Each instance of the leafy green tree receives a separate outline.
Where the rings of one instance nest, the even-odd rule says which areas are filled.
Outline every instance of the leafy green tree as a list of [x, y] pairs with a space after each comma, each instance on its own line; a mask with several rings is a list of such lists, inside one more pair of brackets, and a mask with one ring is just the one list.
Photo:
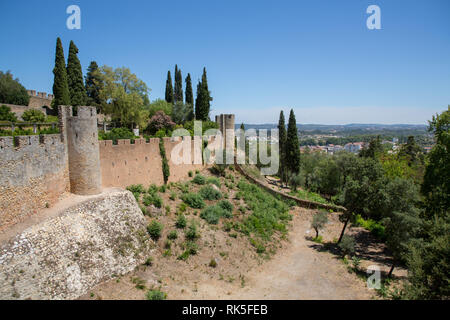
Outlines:
[[450, 206], [450, 128], [450, 105], [447, 110], [433, 117], [429, 124], [429, 131], [433, 133], [435, 138], [436, 143], [428, 155], [428, 163], [425, 169], [425, 173], [421, 190], [425, 198], [426, 212], [427, 217], [430, 218], [434, 215], [443, 216], [448, 214]]
[[416, 164], [423, 161], [423, 153], [420, 147], [415, 141], [415, 140], [414, 136], [409, 136], [406, 144], [402, 146], [399, 152], [399, 156], [407, 159], [409, 167], [410, 165]]
[[29, 102], [29, 96], [25, 88], [20, 84], [19, 79], [14, 79], [12, 74], [8, 70], [5, 74], [0, 70], [0, 103], [28, 106]]
[[371, 140], [368, 147], [364, 147], [360, 152], [359, 155], [362, 157], [369, 157], [373, 159], [377, 158], [382, 154], [384, 150], [382, 145], [381, 142], [380, 136], [377, 136], [377, 138]]
[[165, 98], [166, 102], [170, 103], [174, 103], [174, 92], [173, 88], [171, 75], [170, 71], [168, 71], [166, 83], [165, 96]]
[[[91, 106], [97, 106], [99, 107], [105, 102], [101, 100], [100, 94], [103, 88], [102, 76], [99, 67], [95, 61], [91, 61], [88, 70], [85, 80], [85, 87], [87, 95], [87, 104]], [[101, 109], [97, 111], [102, 111]]]
[[190, 105], [187, 105], [181, 102], [176, 102], [173, 107], [172, 116], [173, 121], [178, 124], [183, 124], [187, 121], [191, 120], [192, 118], [192, 109]]
[[52, 106], [55, 110], [55, 108], [60, 105], [70, 105], [70, 95], [69, 91], [67, 73], [62, 43], [59, 37], [57, 39], [55, 59], [55, 66], [53, 70], [54, 77], [53, 90], [54, 98], [52, 101]]
[[78, 49], [72, 40], [70, 43], [68, 59], [67, 66], [67, 79], [71, 104], [73, 106], [81, 106], [86, 104], [87, 97], [84, 84], [81, 64], [78, 58]]
[[300, 148], [299, 144], [297, 128], [296, 119], [293, 110], [291, 109], [290, 113], [288, 126], [286, 140], [286, 145], [285, 149], [286, 151], [285, 155], [286, 159], [286, 168], [290, 173], [298, 174], [300, 169]]
[[147, 108], [149, 113], [149, 118], [150, 118], [155, 115], [157, 111], [162, 111], [167, 115], [172, 116], [173, 112], [173, 105], [164, 100], [160, 99], [156, 99], [156, 100], [152, 102], [149, 106], [146, 106], [146, 110]]
[[280, 115], [278, 124], [279, 136], [279, 173], [280, 179], [282, 183], [287, 183], [287, 178], [288, 171], [287, 173], [286, 154], [286, 140], [287, 136], [285, 123], [285, 119], [283, 111], [280, 111]]
[[318, 238], [320, 229], [323, 229], [328, 221], [328, 215], [326, 211], [319, 211], [313, 216], [313, 220], [312, 221], [311, 226], [316, 232], [316, 238]]
[[102, 109], [106, 114], [110, 114], [113, 120], [118, 122], [123, 125], [133, 127], [137, 125], [143, 128], [147, 125], [149, 115], [147, 109], [143, 107], [148, 101], [148, 86], [127, 68], [121, 68], [113, 69], [107, 66], [102, 66], [101, 71], [103, 84], [100, 93], [100, 98], [103, 102]]
[[46, 118], [46, 116], [42, 111], [34, 109], [28, 109], [30, 110], [26, 110], [22, 115], [22, 119], [27, 122], [31, 122], [35, 123], [44, 122]]
[[450, 297], [450, 234], [450, 214], [447, 212], [446, 216], [440, 216], [436, 215], [428, 220], [422, 220], [422, 231], [419, 237], [411, 241], [409, 248], [409, 252], [407, 256], [408, 282], [405, 287], [405, 294], [407, 299], [419, 299], [448, 300]]
[[0, 121], [6, 121], [13, 122], [17, 122], [17, 117], [14, 112], [11, 112], [11, 108], [10, 107], [5, 105], [1, 105], [0, 108]]
[[197, 120], [205, 121], [209, 121], [210, 106], [210, 102], [213, 100], [210, 94], [210, 92], [208, 87], [206, 69], [205, 67], [203, 70], [202, 80], [198, 82], [197, 89], [197, 97], [195, 103], [195, 116]]
[[174, 101], [175, 103], [180, 102], [182, 103], [183, 101], [183, 97], [182, 80], [182, 76], [181, 71], [176, 64], [175, 69], [175, 76], [174, 97]]

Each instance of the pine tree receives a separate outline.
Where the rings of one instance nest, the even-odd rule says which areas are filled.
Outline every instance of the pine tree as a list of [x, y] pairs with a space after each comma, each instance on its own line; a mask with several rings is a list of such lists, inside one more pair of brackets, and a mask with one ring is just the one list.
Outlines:
[[283, 111], [281, 111], [280, 114], [278, 126], [279, 134], [279, 175], [282, 183], [286, 183], [287, 182], [286, 161], [286, 134], [285, 119]]
[[60, 37], [57, 38], [55, 61], [55, 66], [53, 70], [54, 78], [53, 90], [54, 98], [52, 102], [53, 109], [60, 105], [70, 105], [70, 99], [66, 69], [63, 48]]
[[183, 97], [182, 80], [182, 76], [181, 71], [176, 65], [175, 68], [175, 80], [174, 95], [174, 99], [175, 103], [178, 102], [183, 102]]
[[77, 56], [78, 52], [78, 49], [72, 40], [70, 43], [68, 59], [67, 68], [67, 78], [71, 103], [72, 106], [80, 106], [86, 104], [87, 97], [84, 84], [81, 64]]
[[189, 121], [194, 119], [194, 102], [192, 86], [191, 77], [189, 73], [188, 74], [185, 80], [186, 84], [186, 89], [185, 102], [188, 107], [190, 110], [187, 120]]
[[93, 106], [101, 106], [102, 102], [100, 96], [100, 92], [102, 89], [102, 81], [100, 72], [97, 63], [94, 61], [92, 61], [89, 66], [85, 81], [85, 85], [87, 97], [87, 104]]
[[286, 149], [285, 147], [286, 152], [285, 156], [286, 162], [286, 168], [289, 173], [294, 174], [298, 174], [300, 169], [300, 153], [298, 135], [296, 121], [294, 113], [291, 108], [289, 119], [286, 141]]
[[202, 80], [198, 82], [197, 89], [197, 97], [195, 103], [195, 115], [197, 120], [205, 121], [209, 121], [210, 106], [210, 102], [212, 101], [208, 87], [206, 71], [206, 67], [203, 70]]
[[173, 88], [171, 74], [169, 70], [168, 73], [166, 83], [165, 98], [166, 102], [171, 103], [175, 102], [174, 101], [174, 93]]

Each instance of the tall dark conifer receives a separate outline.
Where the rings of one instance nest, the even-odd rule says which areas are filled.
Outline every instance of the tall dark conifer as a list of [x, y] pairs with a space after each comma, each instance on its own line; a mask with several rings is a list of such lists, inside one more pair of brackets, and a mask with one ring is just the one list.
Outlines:
[[206, 67], [203, 70], [202, 80], [198, 82], [197, 89], [197, 97], [195, 103], [195, 115], [197, 120], [205, 121], [209, 120], [210, 107], [210, 103], [212, 100], [208, 87], [206, 71]]
[[182, 76], [181, 71], [176, 65], [175, 68], [175, 78], [174, 95], [174, 99], [175, 103], [178, 102], [182, 103], [183, 101], [183, 97], [182, 80]]
[[193, 120], [194, 116], [194, 102], [192, 86], [191, 77], [189, 73], [188, 74], [185, 80], [186, 84], [186, 91], [185, 98], [185, 102], [189, 109], [189, 114], [187, 118], [188, 121]]
[[84, 84], [81, 64], [77, 56], [78, 52], [78, 49], [72, 40], [70, 43], [68, 59], [67, 66], [67, 79], [69, 91], [71, 106], [80, 106], [86, 104], [87, 97]]
[[54, 78], [53, 90], [54, 98], [52, 102], [53, 109], [60, 105], [70, 105], [70, 98], [67, 77], [67, 73], [65, 63], [63, 48], [60, 37], [57, 38], [55, 61], [55, 66], [53, 70]]
[[286, 161], [286, 139], [287, 133], [286, 135], [285, 119], [283, 111], [281, 111], [280, 114], [278, 126], [279, 134], [279, 175], [282, 183], [286, 183], [287, 182]]
[[170, 71], [168, 71], [166, 83], [165, 98], [166, 102], [171, 103], [175, 102], [174, 101], [174, 93], [173, 88], [171, 75]]
[[300, 169], [300, 152], [298, 134], [297, 130], [296, 119], [293, 111], [291, 108], [289, 119], [286, 141], [286, 149], [285, 147], [286, 152], [285, 156], [286, 162], [286, 168], [289, 173], [294, 174], [298, 174]]
[[87, 70], [88, 70], [85, 81], [85, 85], [87, 96], [87, 104], [93, 106], [101, 106], [102, 102], [100, 96], [100, 92], [102, 88], [102, 82], [101, 75], [99, 70], [98, 65], [95, 61], [92, 61], [89, 66]]

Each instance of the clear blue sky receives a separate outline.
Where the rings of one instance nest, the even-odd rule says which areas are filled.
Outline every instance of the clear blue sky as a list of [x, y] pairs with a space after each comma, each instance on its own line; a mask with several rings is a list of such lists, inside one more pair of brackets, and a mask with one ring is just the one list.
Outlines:
[[[212, 116], [219, 113], [235, 113], [237, 122], [256, 123], [277, 122], [279, 109], [295, 108], [298, 123], [344, 124], [351, 123], [424, 123], [435, 113], [444, 110], [450, 102], [450, 0], [363, 0], [255, 1], [251, 0], [163, 1], [72, 1], [59, 0], [21, 1], [0, 1], [2, 26], [0, 30], [0, 70], [11, 70], [28, 89], [52, 92], [55, 42], [57, 35], [62, 38], [66, 56], [70, 40], [74, 40], [80, 51], [79, 56], [85, 73], [91, 60], [114, 67], [127, 66], [151, 87], [150, 99], [163, 98], [167, 70], [173, 70], [175, 63], [179, 65], [185, 77], [190, 72], [194, 82], [194, 91], [203, 67], [207, 68], [210, 89], [214, 98], [212, 105]], [[81, 30], [67, 30], [66, 25], [66, 8], [72, 4], [80, 5], [82, 15]], [[376, 3], [381, 9], [381, 30], [368, 30], [366, 26], [366, 7]]]

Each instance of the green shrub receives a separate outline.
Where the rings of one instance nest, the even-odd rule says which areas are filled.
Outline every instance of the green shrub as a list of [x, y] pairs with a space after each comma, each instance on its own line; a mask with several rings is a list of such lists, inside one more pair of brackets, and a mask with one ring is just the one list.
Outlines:
[[223, 217], [230, 217], [232, 213], [218, 205], [211, 205], [213, 206], [209, 206], [202, 211], [200, 215], [200, 217], [207, 221], [210, 224], [216, 224], [218, 223], [220, 218]]
[[157, 185], [155, 184], [151, 184], [148, 189], [147, 191], [149, 194], [153, 194], [157, 193], [159, 189]]
[[284, 235], [287, 231], [287, 224], [293, 218], [289, 213], [289, 207], [283, 202], [254, 184], [247, 183], [245, 180], [240, 180], [238, 184], [239, 191], [236, 195], [240, 198], [243, 198], [248, 208], [251, 212], [240, 224], [239, 231], [247, 235], [253, 234], [251, 235], [258, 237], [264, 241], [269, 241], [275, 232], [280, 232]]
[[137, 184], [139, 185], [131, 185], [127, 187], [126, 186], [126, 190], [131, 191], [132, 193], [136, 193], [135, 192], [140, 194], [145, 193], [145, 190], [142, 184]]
[[203, 175], [199, 174], [196, 174], [196, 175], [192, 181], [193, 182], [196, 184], [201, 185], [207, 184], [206, 183], [206, 179]]
[[189, 171], [188, 174], [189, 177], [192, 177], [193, 176], [193, 172], [191, 171]]
[[[231, 214], [233, 210], [233, 204], [227, 200], [222, 200], [218, 202], [217, 205]], [[228, 216], [227, 218], [229, 218]]]
[[202, 197], [203, 199], [208, 200], [217, 200], [222, 198], [222, 196], [221, 192], [213, 188], [212, 186], [208, 185], [203, 187], [199, 190], [199, 193]]
[[155, 220], [154, 220], [147, 226], [147, 230], [152, 239], [156, 241], [157, 240], [161, 237], [162, 229], [163, 229], [163, 225]]
[[186, 217], [182, 214], [180, 215], [178, 215], [178, 217], [176, 221], [175, 226], [180, 229], [184, 229], [186, 226], [187, 222]]
[[221, 183], [219, 178], [215, 177], [208, 177], [206, 181], [206, 183], [210, 184], [214, 184], [215, 185], [219, 188], [221, 187]]
[[163, 185], [159, 187], [159, 192], [164, 193], [166, 192], [167, 186], [165, 185]]
[[99, 131], [98, 136], [99, 140], [112, 140], [113, 144], [117, 144], [117, 140], [122, 139], [129, 139], [133, 140], [133, 139], [137, 138], [131, 130], [127, 128], [113, 128], [110, 132]]
[[171, 201], [172, 199], [173, 201], [176, 200], [177, 196], [176, 192], [172, 191], [171, 192], [169, 197]]
[[346, 235], [344, 235], [341, 240], [341, 241], [338, 245], [344, 257], [348, 254], [349, 255], [353, 255], [355, 251], [355, 247], [356, 243], [354, 238], [350, 236]]
[[186, 249], [189, 253], [191, 255], [196, 255], [198, 252], [198, 244], [191, 240], [186, 242]]
[[364, 228], [369, 231], [378, 238], [380, 239], [384, 239], [386, 238], [385, 231], [385, 227], [379, 222], [369, 219], [366, 220], [361, 217], [361, 215], [357, 214], [355, 224]]
[[173, 231], [170, 231], [167, 237], [168, 239], [173, 240], [177, 239], [178, 235], [176, 230], [171, 230]]
[[155, 207], [160, 208], [162, 207], [163, 201], [161, 197], [155, 193], [156, 194], [149, 194], [144, 196], [143, 201], [144, 205], [147, 206], [153, 204]]
[[147, 298], [147, 300], [164, 300], [167, 298], [167, 294], [159, 290], [155, 290], [153, 289], [148, 291], [146, 296]]
[[196, 209], [200, 209], [204, 208], [205, 204], [205, 203], [201, 195], [194, 193], [189, 193], [185, 194], [181, 197], [184, 202], [191, 207]]
[[215, 259], [211, 259], [209, 265], [210, 267], [215, 268], [217, 267], [217, 263]]
[[196, 224], [192, 221], [191, 222], [188, 227], [185, 233], [186, 239], [193, 241], [194, 240], [198, 239], [200, 236], [199, 232], [198, 232]]

